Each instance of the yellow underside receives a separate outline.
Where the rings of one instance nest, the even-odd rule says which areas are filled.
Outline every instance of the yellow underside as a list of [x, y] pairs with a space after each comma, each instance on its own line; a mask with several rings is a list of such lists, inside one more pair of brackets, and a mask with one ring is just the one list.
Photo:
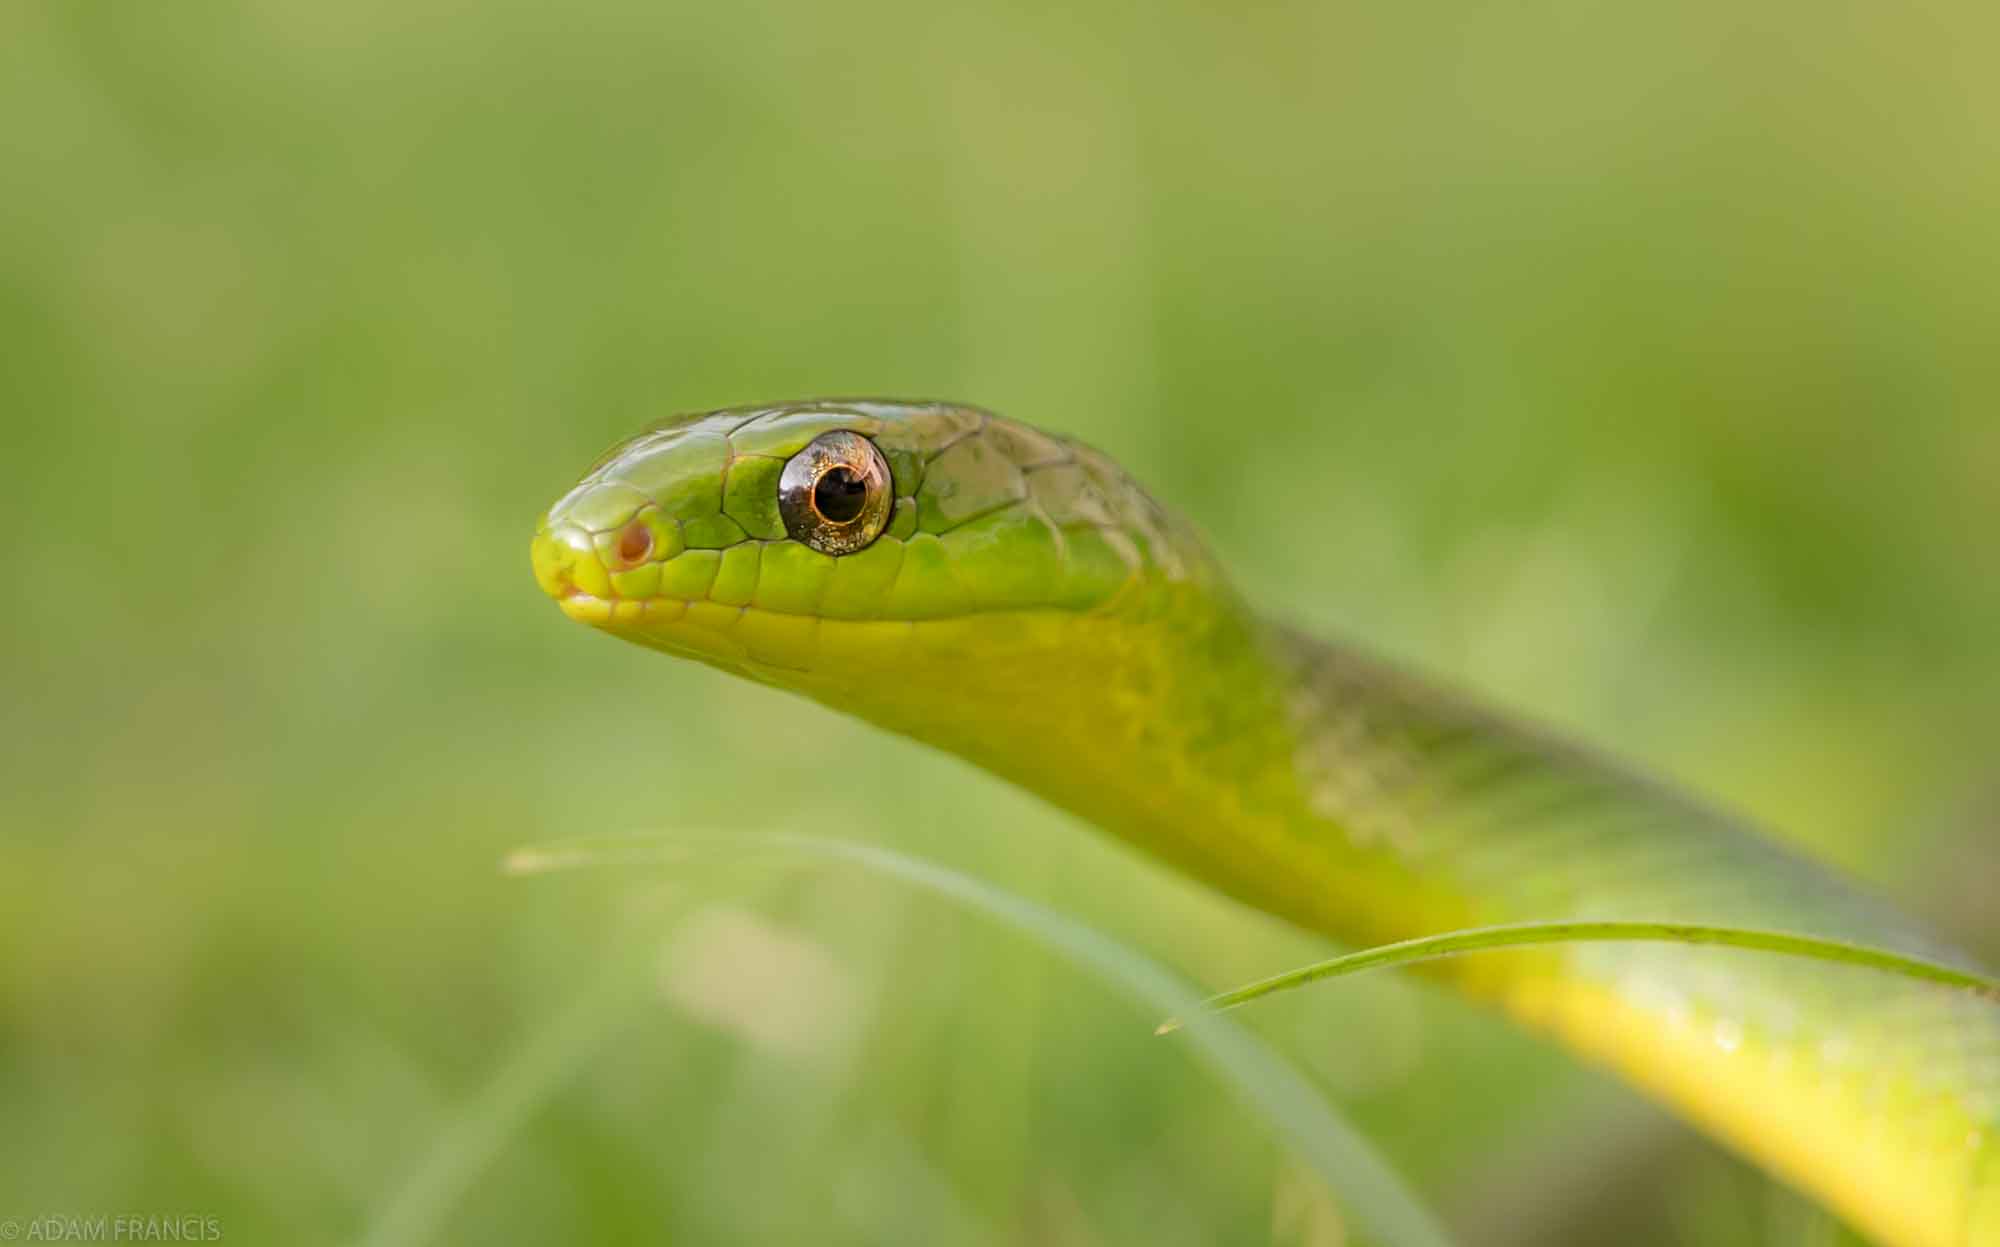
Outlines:
[[1979, 1170], [1990, 1142], [1961, 1111], [1947, 1102], [1887, 1095], [1881, 1085], [1840, 1078], [1793, 1049], [1719, 1040], [1716, 1026], [1698, 1016], [1668, 1019], [1600, 987], [1570, 979], [1539, 977], [1518, 981], [1502, 993], [1506, 1008], [1524, 1021], [1557, 1034], [1577, 1051], [1612, 1068], [1835, 1210], [1864, 1232], [1895, 1247], [1989, 1247], [2000, 1242], [2000, 1196], [1980, 1192]]

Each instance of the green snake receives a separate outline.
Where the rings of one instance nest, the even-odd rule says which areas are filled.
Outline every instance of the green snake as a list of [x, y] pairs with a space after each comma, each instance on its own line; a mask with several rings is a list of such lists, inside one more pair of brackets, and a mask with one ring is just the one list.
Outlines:
[[[1356, 652], [1304, 636], [1250, 608], [1196, 532], [1097, 450], [981, 410], [949, 403], [827, 399], [671, 417], [614, 448], [547, 512], [531, 546], [536, 579], [570, 617], [617, 636], [794, 692], [963, 757], [1132, 842], [1250, 905], [1343, 940], [1381, 943], [1459, 927], [1560, 920], [1636, 919], [1735, 924], [1855, 941], [1936, 959], [1957, 955], [1890, 906], [1686, 795]], [[1434, 966], [1447, 981], [1615, 1071], [1886, 1243], [1941, 1247], [2000, 1243], [2000, 1004], [1862, 970], [1726, 950], [1632, 945], [1582, 945], [1484, 954]]]

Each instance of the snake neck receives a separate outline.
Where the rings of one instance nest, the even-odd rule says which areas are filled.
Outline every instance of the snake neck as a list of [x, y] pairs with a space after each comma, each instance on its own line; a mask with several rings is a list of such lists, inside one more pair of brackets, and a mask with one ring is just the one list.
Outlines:
[[851, 680], [832, 674], [789, 681], [816, 700], [962, 757], [1046, 799], [1253, 907], [1318, 931], [1356, 940], [1387, 939], [1461, 923], [1470, 915], [1462, 903], [1416, 876], [1393, 842], [1375, 834], [1362, 810], [1348, 823], [1327, 803], [1323, 769], [1329, 743], [1320, 709], [1302, 698], [1298, 638], [1258, 616], [1217, 576], [1149, 580], [1108, 611], [987, 615], [921, 625], [895, 680]]
[[[1343, 648], [1318, 643], [1261, 620], [1224, 587], [1162, 580], [1107, 612], [972, 616], [917, 628], [912, 652], [893, 680], [826, 678], [804, 690], [832, 705], [974, 761], [1260, 910], [1351, 942], [1380, 942], [1468, 925], [1594, 917], [1719, 923], [1824, 935], [1939, 956], [1918, 927], [1719, 813], [1539, 731], [1521, 726]], [[1889, 1241], [1914, 1247], [1962, 1247], [2000, 1237], [2000, 1013], [1987, 1003], [1860, 971], [1710, 949], [1604, 946], [1472, 957], [1434, 964], [1459, 986], [1608, 1065]]]

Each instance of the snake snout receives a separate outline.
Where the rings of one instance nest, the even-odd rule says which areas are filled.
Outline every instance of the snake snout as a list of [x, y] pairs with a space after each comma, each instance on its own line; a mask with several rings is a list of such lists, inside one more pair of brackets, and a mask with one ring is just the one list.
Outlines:
[[578, 528], [567, 524], [545, 525], [535, 536], [531, 548], [531, 558], [537, 582], [547, 594], [565, 604], [577, 597], [607, 598], [612, 595], [609, 576], [598, 556], [589, 534]]

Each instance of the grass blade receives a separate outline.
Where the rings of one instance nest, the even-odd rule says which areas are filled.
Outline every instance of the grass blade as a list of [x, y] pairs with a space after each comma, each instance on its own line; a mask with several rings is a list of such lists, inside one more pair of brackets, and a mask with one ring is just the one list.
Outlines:
[[[1149, 1009], [1193, 1013], [1202, 1002], [1184, 981], [1149, 958], [1077, 922], [1009, 892], [943, 866], [878, 846], [793, 833], [668, 833], [587, 838], [525, 848], [509, 856], [505, 868], [517, 874], [539, 874], [568, 869], [670, 864], [697, 856], [774, 857], [781, 861], [817, 860], [853, 865], [921, 888], [1035, 939]], [[1335, 1193], [1363, 1238], [1382, 1247], [1441, 1247], [1450, 1241], [1442, 1227], [1366, 1140], [1314, 1087], [1253, 1035], [1220, 1019], [1197, 1016], [1186, 1029], [1196, 1053], [1274, 1128]]]
[[[1873, 946], [1779, 931], [1698, 924], [1625, 921], [1573, 921], [1517, 924], [1464, 929], [1374, 947], [1302, 967], [1210, 997], [1202, 1006], [1210, 1014], [1229, 1010], [1266, 996], [1306, 986], [1311, 983], [1372, 969], [1403, 966], [1486, 950], [1594, 942], [1639, 942], [1731, 947], [1833, 963], [1857, 966], [2000, 1000], [2000, 979], [1950, 965]], [[1167, 1018], [1155, 1031], [1162, 1035], [1179, 1029], [1185, 1024], [1179, 1015]]]

